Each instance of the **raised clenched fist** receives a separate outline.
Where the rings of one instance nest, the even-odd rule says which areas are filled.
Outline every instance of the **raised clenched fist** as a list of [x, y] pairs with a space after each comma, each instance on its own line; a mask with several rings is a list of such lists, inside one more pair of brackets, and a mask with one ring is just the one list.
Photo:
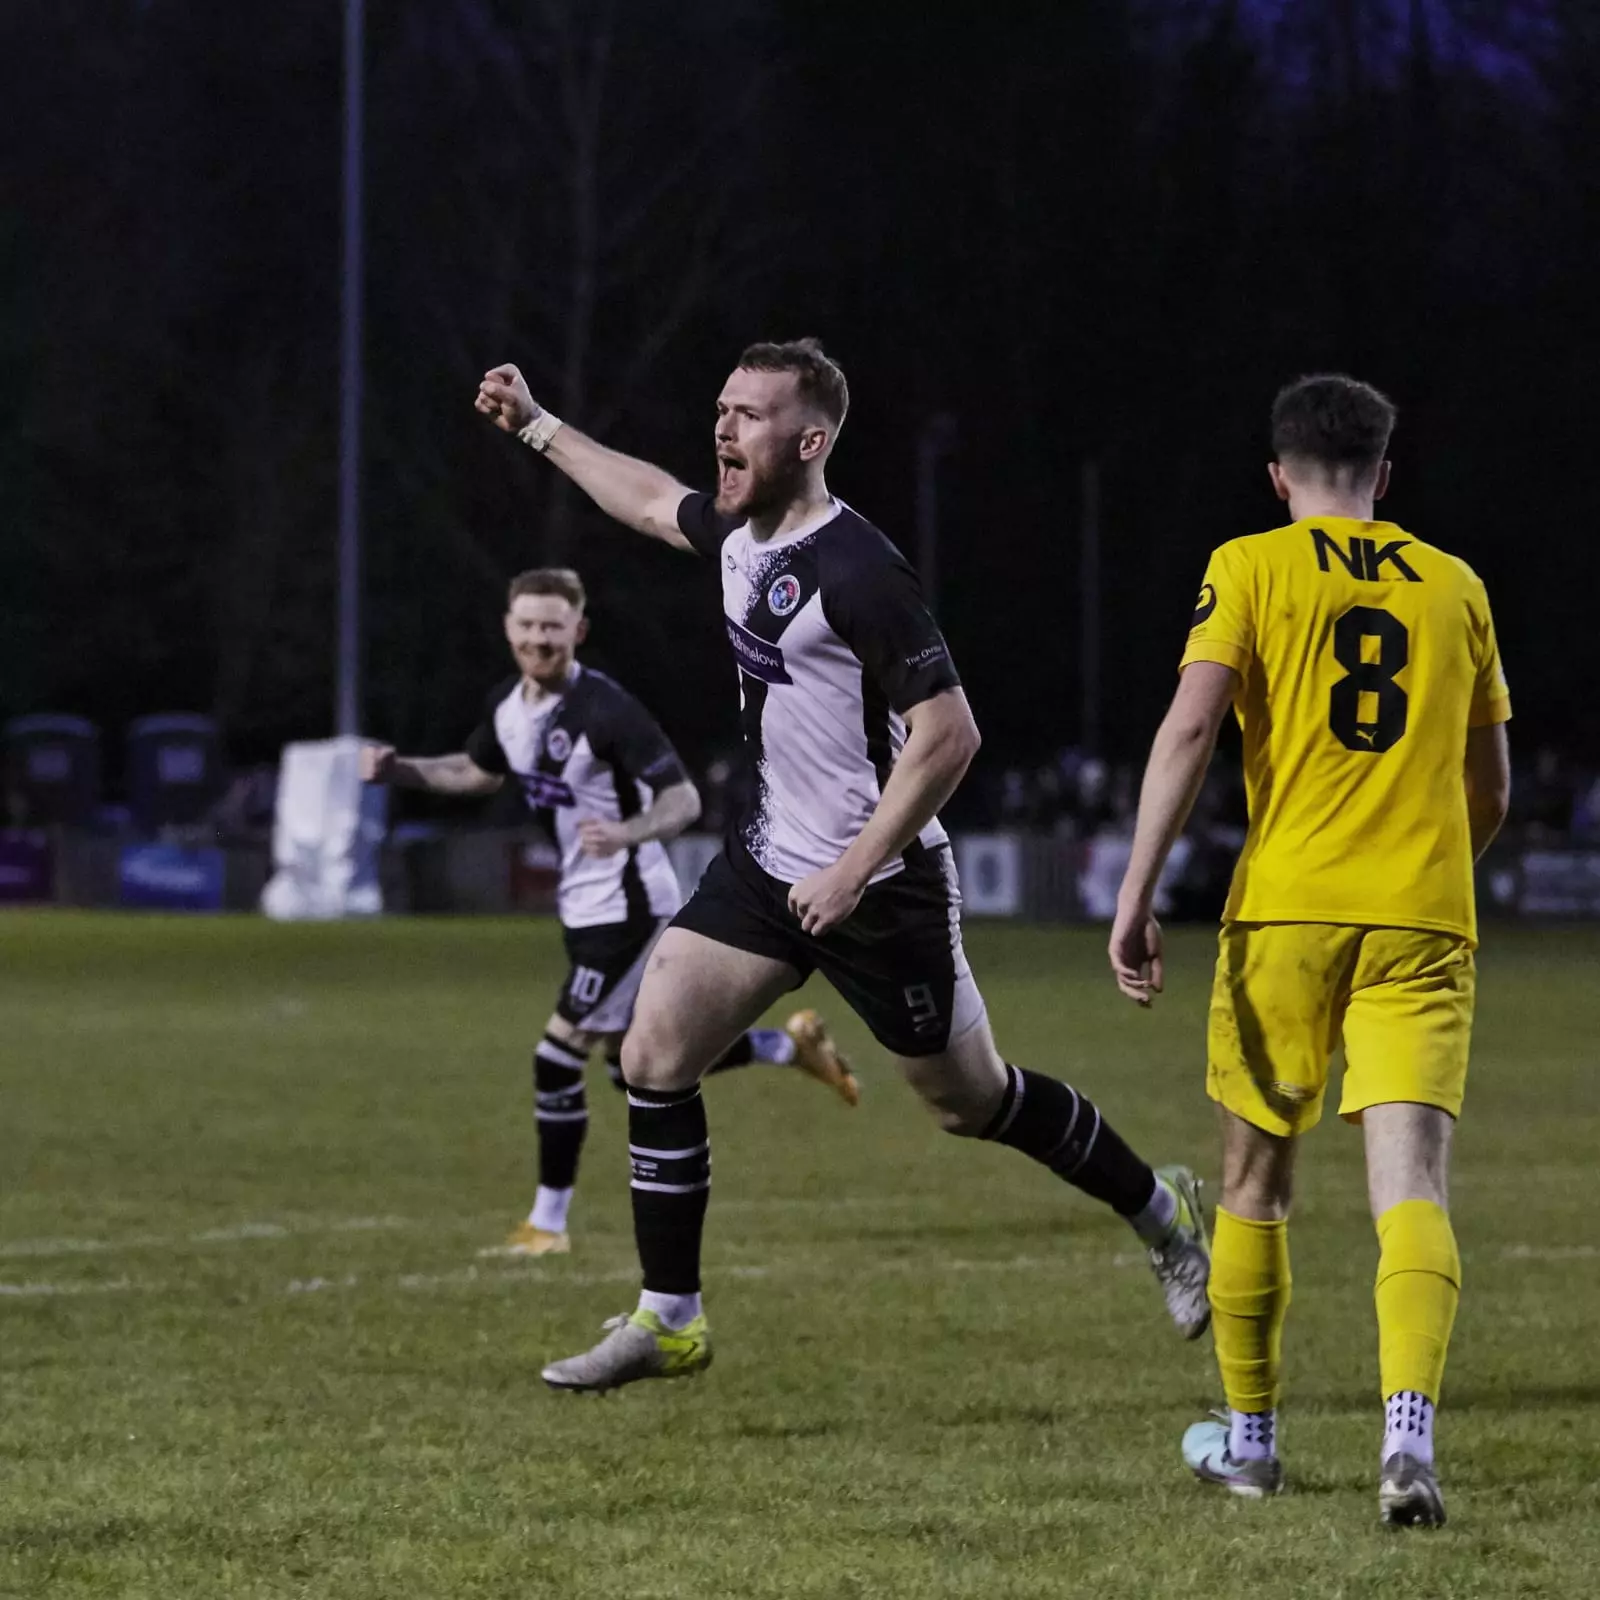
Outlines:
[[517, 433], [540, 414], [541, 409], [533, 399], [525, 380], [516, 366], [507, 364], [491, 369], [482, 379], [475, 402], [475, 409], [493, 420], [496, 426], [509, 433]]

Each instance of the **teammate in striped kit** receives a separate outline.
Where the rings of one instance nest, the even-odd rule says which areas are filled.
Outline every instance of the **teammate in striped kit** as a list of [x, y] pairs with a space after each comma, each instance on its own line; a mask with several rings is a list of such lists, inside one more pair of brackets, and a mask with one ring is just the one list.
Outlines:
[[[645, 708], [612, 679], [577, 662], [575, 652], [587, 633], [586, 594], [576, 572], [541, 568], [511, 580], [505, 628], [519, 672], [496, 689], [463, 752], [432, 758], [398, 756], [389, 746], [368, 745], [362, 754], [365, 779], [457, 795], [489, 794], [511, 779], [561, 853], [559, 910], [570, 969], [533, 1061], [539, 1171], [535, 1204], [503, 1245], [488, 1253], [539, 1255], [569, 1252], [568, 1213], [589, 1118], [583, 1072], [593, 1047], [603, 1044], [613, 1081], [621, 1086], [621, 1049], [649, 952], [684, 900], [664, 844], [697, 820], [701, 801], [674, 748]], [[757, 1062], [797, 1066], [834, 1089], [851, 1106], [859, 1099], [857, 1082], [816, 1012], [802, 1009], [781, 1029], [749, 1028], [718, 1058], [714, 1071]]]

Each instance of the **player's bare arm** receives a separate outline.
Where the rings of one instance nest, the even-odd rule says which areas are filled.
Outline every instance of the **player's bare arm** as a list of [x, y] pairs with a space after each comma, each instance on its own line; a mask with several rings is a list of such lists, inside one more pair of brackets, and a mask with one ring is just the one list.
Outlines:
[[1109, 945], [1110, 963], [1119, 988], [1129, 998], [1147, 1007], [1163, 984], [1161, 930], [1153, 915], [1154, 894], [1164, 865], [1193, 808], [1214, 750], [1218, 731], [1239, 680], [1234, 668], [1198, 660], [1183, 670], [1175, 698], [1155, 737], [1142, 785], [1134, 838]]
[[981, 737], [963, 690], [952, 687], [906, 710], [907, 738], [871, 817], [838, 862], [792, 886], [788, 903], [806, 933], [820, 935], [844, 921], [854, 911], [873, 875], [911, 843], [954, 793], [981, 744]]
[[523, 440], [571, 479], [603, 512], [641, 533], [684, 550], [692, 548], [677, 526], [678, 509], [690, 490], [661, 468], [605, 447], [548, 413], [534, 400], [519, 368], [509, 364], [491, 369], [481, 381], [474, 409], [491, 419], [498, 428]]
[[367, 744], [361, 750], [361, 775], [364, 782], [388, 784], [395, 787], [425, 790], [434, 793], [467, 796], [492, 794], [501, 787], [503, 777], [483, 770], [463, 751], [437, 757], [399, 756], [391, 745]]
[[1511, 776], [1507, 728], [1504, 723], [1468, 729], [1464, 773], [1473, 860], [1478, 860], [1497, 835], [1505, 820], [1509, 808]]
[[591, 856], [605, 857], [651, 840], [667, 841], [679, 835], [699, 818], [702, 808], [700, 795], [693, 782], [685, 780], [662, 790], [645, 811], [627, 819], [586, 818], [580, 821], [578, 829], [584, 853]]

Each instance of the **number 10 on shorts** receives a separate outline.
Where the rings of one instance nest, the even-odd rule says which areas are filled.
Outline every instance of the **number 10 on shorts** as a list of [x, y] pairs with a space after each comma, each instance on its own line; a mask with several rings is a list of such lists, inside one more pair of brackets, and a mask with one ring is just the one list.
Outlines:
[[604, 987], [605, 973], [600, 970], [580, 965], [572, 969], [568, 992], [571, 1003], [576, 1007], [591, 1007], [597, 1002]]

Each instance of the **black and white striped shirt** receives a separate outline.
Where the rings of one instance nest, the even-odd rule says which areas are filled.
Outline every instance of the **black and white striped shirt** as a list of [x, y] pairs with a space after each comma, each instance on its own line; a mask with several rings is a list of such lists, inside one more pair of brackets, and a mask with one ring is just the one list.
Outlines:
[[[881, 532], [837, 499], [814, 523], [765, 541], [716, 512], [711, 496], [692, 493], [679, 505], [679, 527], [697, 551], [720, 562], [726, 626], [739, 671], [745, 743], [753, 778], [750, 801], [734, 827], [759, 866], [788, 884], [833, 864], [859, 834], [874, 810], [907, 734], [903, 712], [960, 682], [941, 632], [925, 604], [913, 570]], [[884, 866], [877, 880], [897, 873], [912, 854], [946, 843], [947, 835], [935, 817], [904, 854]]]
[[501, 684], [490, 697], [483, 721], [467, 740], [466, 753], [482, 770], [512, 778], [560, 852], [559, 915], [564, 926], [580, 928], [627, 922], [645, 923], [675, 913], [683, 901], [667, 851], [657, 840], [603, 858], [583, 854], [577, 826], [583, 818], [626, 819], [642, 812], [657, 792], [687, 779], [682, 763], [664, 733], [641, 703], [607, 675], [575, 664], [564, 693], [529, 702], [520, 676]]

